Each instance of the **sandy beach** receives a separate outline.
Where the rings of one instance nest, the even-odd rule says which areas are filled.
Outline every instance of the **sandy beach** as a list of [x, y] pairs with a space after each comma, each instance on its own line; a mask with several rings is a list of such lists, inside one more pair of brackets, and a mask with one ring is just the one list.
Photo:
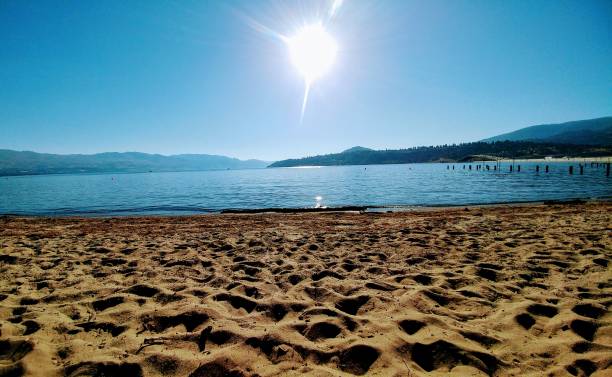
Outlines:
[[367, 375], [372, 376], [612, 376], [612, 276], [609, 265], [612, 254], [612, 202], [582, 204], [535, 205], [451, 208], [399, 213], [328, 213], [221, 215], [85, 219], [0, 217], [0, 376], [331, 376]]

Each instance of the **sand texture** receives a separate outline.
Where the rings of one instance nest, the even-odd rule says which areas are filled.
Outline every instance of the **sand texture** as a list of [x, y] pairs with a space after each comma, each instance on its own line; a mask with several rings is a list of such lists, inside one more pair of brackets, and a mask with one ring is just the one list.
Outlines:
[[355, 213], [226, 215], [100, 219], [0, 217], [0, 376], [298, 376], [430, 376], [612, 376], [612, 276], [609, 264], [612, 257], [612, 202], [566, 205], [532, 205], [430, 210], [411, 213]]

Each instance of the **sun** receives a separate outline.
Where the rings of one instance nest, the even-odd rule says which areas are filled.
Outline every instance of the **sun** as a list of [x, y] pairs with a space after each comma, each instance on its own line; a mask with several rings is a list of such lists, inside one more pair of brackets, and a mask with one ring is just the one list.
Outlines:
[[[328, 11], [324, 14], [317, 10], [317, 18], [297, 29], [293, 35], [280, 33], [252, 19], [247, 19], [250, 25], [257, 31], [281, 41], [287, 49], [291, 62], [304, 80], [304, 92], [301, 110], [300, 125], [302, 123], [310, 91], [314, 81], [319, 79], [330, 71], [335, 62], [338, 51], [338, 45], [332, 35], [326, 30], [326, 26], [330, 25], [339, 12], [345, 0], [333, 0]], [[302, 17], [303, 21], [308, 17]]]
[[296, 33], [293, 37], [287, 38], [287, 43], [291, 60], [304, 79], [308, 87], [313, 81], [327, 73], [335, 61], [338, 48], [336, 42], [320, 23], [316, 23], [305, 26]]

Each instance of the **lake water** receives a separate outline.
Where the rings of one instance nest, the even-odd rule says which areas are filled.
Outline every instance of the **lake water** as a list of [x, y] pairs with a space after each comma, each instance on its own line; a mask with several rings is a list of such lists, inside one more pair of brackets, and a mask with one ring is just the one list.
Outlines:
[[350, 205], [381, 206], [422, 206], [459, 205], [583, 198], [612, 198], [612, 177], [606, 177], [605, 168], [585, 167], [583, 176], [579, 174], [578, 164], [574, 163], [574, 175], [568, 175], [568, 163], [548, 163], [551, 172], [544, 174], [542, 162], [540, 174], [535, 172], [535, 163], [521, 163], [521, 172], [509, 173], [509, 164], [503, 163], [500, 171], [476, 171], [474, 162], [470, 171], [461, 164], [455, 164], [455, 170], [447, 170], [447, 164], [419, 164], [289, 168], [188, 172], [119, 174], [23, 176], [0, 178], [0, 213], [27, 215], [118, 215], [141, 214], [186, 214], [214, 212], [229, 208], [242, 209], [281, 207], [345, 206]]

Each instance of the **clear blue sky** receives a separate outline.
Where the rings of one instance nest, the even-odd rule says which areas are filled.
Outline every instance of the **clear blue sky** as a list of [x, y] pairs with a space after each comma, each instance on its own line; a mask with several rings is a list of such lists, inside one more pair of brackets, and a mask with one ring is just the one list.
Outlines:
[[291, 64], [285, 44], [251, 26], [254, 20], [286, 36], [326, 11], [332, 1], [46, 1], [1, 0], [0, 5], [0, 148], [57, 153], [93, 153], [105, 151], [137, 151], [166, 154], [205, 153], [271, 160], [334, 152], [356, 145], [378, 148], [392, 148], [471, 141], [531, 125], [612, 115], [612, 1], [400, 0], [345, 0], [328, 29], [339, 45], [337, 61], [330, 72], [314, 84], [302, 124], [299, 120], [304, 81]]

